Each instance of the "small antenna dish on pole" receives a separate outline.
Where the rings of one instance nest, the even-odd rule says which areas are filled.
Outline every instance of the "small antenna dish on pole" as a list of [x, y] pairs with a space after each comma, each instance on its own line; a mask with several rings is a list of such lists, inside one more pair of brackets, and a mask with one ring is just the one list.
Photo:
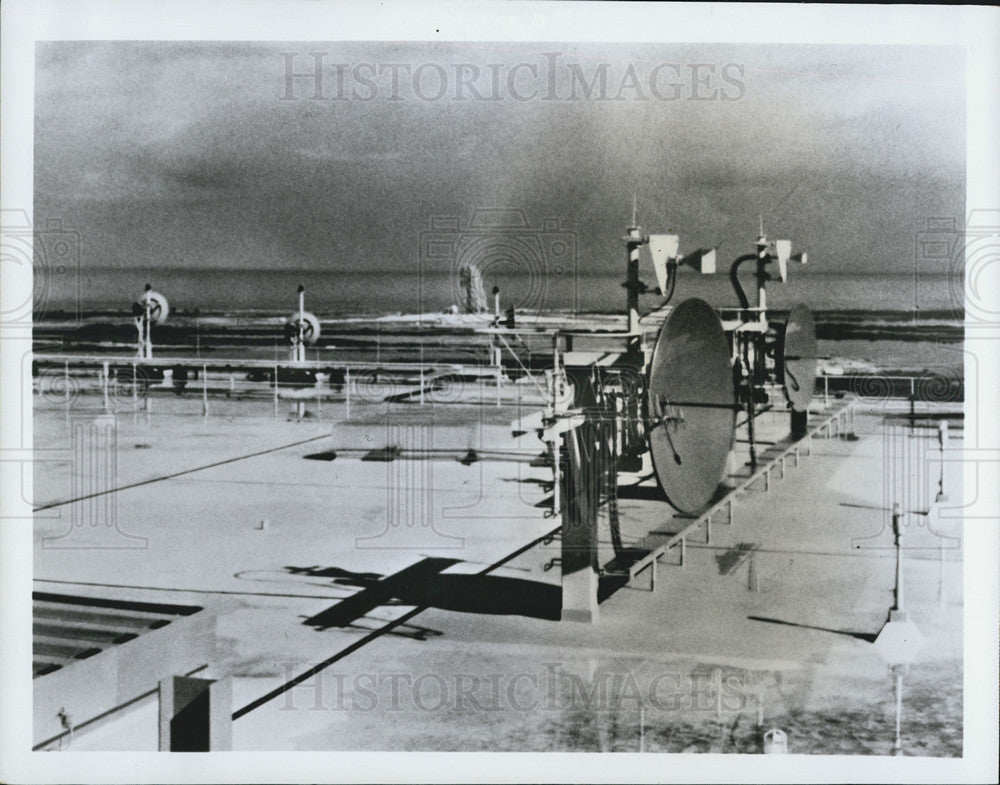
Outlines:
[[137, 356], [142, 359], [152, 359], [153, 353], [151, 327], [155, 325], [161, 325], [166, 319], [169, 313], [169, 304], [166, 298], [160, 293], [153, 291], [151, 284], [146, 283], [143, 293], [132, 307], [138, 334], [138, 347]]
[[305, 310], [304, 303], [304, 286], [300, 284], [297, 290], [298, 296], [298, 310], [287, 321], [285, 325], [285, 333], [291, 343], [291, 350], [290, 359], [294, 362], [304, 362], [306, 358], [306, 347], [315, 344], [320, 335], [320, 322], [315, 315]]

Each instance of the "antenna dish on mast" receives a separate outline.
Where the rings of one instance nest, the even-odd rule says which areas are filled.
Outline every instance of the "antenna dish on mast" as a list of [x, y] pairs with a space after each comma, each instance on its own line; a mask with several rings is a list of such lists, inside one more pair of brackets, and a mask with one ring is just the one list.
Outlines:
[[292, 344], [293, 360], [301, 361], [305, 359], [303, 351], [305, 346], [315, 344], [319, 337], [321, 332], [319, 319], [313, 314], [304, 309], [304, 286], [300, 284], [297, 290], [299, 297], [299, 309], [289, 317], [285, 325], [285, 334]]
[[136, 315], [145, 317], [146, 312], [152, 325], [163, 325], [169, 314], [169, 304], [165, 296], [153, 290], [150, 284], [146, 284], [143, 294], [137, 300], [134, 308]]

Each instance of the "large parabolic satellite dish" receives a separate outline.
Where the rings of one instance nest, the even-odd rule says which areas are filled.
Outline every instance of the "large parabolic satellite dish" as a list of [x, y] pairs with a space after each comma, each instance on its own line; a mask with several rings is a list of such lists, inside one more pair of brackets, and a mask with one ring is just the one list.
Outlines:
[[697, 513], [711, 500], [724, 476], [727, 458], [732, 447], [735, 430], [736, 405], [730, 351], [722, 323], [713, 308], [703, 300], [692, 298], [682, 302], [673, 310], [661, 328], [649, 366], [647, 391], [648, 438], [654, 471], [661, 487], [671, 505], [683, 513]]

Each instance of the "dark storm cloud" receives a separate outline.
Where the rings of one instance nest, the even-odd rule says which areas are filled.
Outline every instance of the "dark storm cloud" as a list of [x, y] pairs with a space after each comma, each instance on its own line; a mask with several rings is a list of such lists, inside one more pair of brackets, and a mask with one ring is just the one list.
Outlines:
[[[683, 247], [719, 245], [723, 258], [740, 253], [752, 240], [760, 213], [769, 227], [808, 249], [817, 269], [910, 270], [915, 235], [925, 217], [962, 215], [964, 201], [964, 82], [960, 52], [929, 48], [597, 45], [102, 43], [41, 44], [37, 59], [35, 220], [57, 217], [82, 232], [87, 265], [412, 269], [417, 263], [421, 235], [433, 215], [470, 216], [474, 206], [520, 207], [536, 225], [550, 215], [578, 234], [581, 268], [595, 270], [620, 262], [621, 234], [637, 191], [643, 225], [650, 230], [671, 228], [681, 234]], [[325, 101], [309, 100], [315, 84], [296, 80], [288, 101], [284, 52], [294, 53], [294, 69], [307, 71], [313, 52], [324, 52], [325, 63], [427, 65], [425, 90], [432, 93], [439, 66], [450, 81], [443, 100], [421, 100], [404, 81], [399, 100], [390, 100], [388, 81], [380, 80], [374, 100], [330, 101], [335, 72], [324, 71]], [[534, 65], [539, 79], [515, 82], [515, 89], [548, 91], [546, 54], [558, 53], [554, 87], [561, 100], [515, 100], [504, 82], [499, 100], [454, 100], [456, 70], [469, 63], [480, 70], [479, 93], [489, 98], [489, 66]], [[724, 88], [717, 70], [738, 63], [745, 90], [738, 100], [692, 101], [691, 63], [715, 67], [714, 88]], [[573, 88], [571, 64], [591, 80], [605, 63], [612, 96], [632, 65], [647, 100], [631, 89], [624, 100], [565, 100]], [[659, 63], [677, 63], [679, 100], [661, 101], [648, 96], [648, 76]]]

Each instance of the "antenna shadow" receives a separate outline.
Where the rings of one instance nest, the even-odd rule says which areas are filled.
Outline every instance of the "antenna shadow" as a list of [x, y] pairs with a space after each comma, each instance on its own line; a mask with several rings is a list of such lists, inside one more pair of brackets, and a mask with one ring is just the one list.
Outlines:
[[751, 615], [747, 617], [750, 620], [820, 631], [847, 636], [870, 643], [874, 643], [878, 636], [878, 633], [872, 633], [842, 630], [794, 622]]
[[460, 562], [454, 559], [426, 558], [400, 572], [372, 582], [369, 574], [352, 574], [339, 568], [312, 569], [312, 574], [329, 574], [339, 583], [350, 583], [365, 587], [356, 594], [305, 620], [305, 624], [321, 629], [348, 626], [378, 607], [386, 605], [413, 605], [467, 613], [498, 615], [514, 615], [558, 621], [561, 614], [561, 586], [519, 578], [474, 574], [443, 574], [443, 570]]

